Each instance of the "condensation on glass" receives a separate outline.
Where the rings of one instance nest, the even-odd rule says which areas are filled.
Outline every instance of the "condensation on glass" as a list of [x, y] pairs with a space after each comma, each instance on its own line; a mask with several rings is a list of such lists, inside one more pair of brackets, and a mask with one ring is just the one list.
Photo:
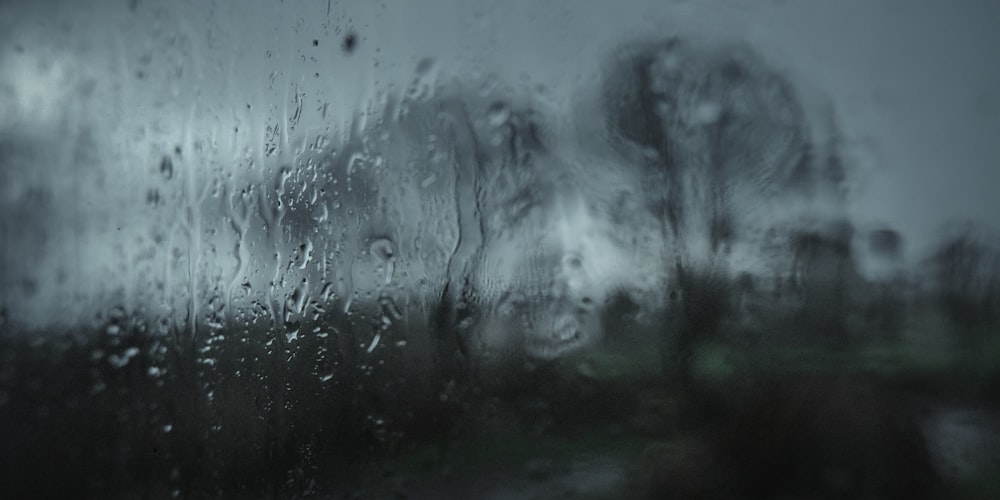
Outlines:
[[[513, 494], [536, 498], [851, 496], [918, 498], [972, 485], [1000, 464], [1000, 420], [986, 388], [997, 381], [1000, 254], [987, 222], [953, 224], [936, 243], [914, 247], [905, 231], [863, 213], [865, 189], [886, 161], [859, 130], [865, 114], [850, 91], [832, 91], [811, 55], [831, 49], [820, 33], [810, 40], [790, 19], [810, 17], [795, 6], [640, 2], [626, 7], [439, 2], [427, 6], [357, 2], [129, 2], [14, 2], [0, 6], [0, 438], [0, 496], [78, 493], [102, 497], [506, 498]], [[996, 120], [996, 95], [985, 92], [974, 101]], [[787, 39], [807, 40], [798, 52]]]

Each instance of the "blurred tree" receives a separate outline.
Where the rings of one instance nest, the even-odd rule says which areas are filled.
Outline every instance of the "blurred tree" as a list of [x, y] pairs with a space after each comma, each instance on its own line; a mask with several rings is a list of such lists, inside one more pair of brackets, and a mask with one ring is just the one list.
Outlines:
[[797, 316], [798, 327], [828, 339], [844, 339], [848, 333], [846, 320], [851, 304], [850, 298], [859, 280], [851, 245], [854, 229], [850, 222], [844, 220], [831, 223], [821, 228], [807, 229], [796, 232], [792, 238], [793, 266], [793, 276], [797, 290], [803, 302]]
[[894, 336], [900, 331], [906, 311], [904, 295], [907, 284], [904, 279], [902, 269], [903, 238], [897, 230], [882, 228], [870, 232], [868, 236], [868, 250], [875, 273], [875, 281], [871, 287], [871, 292], [864, 313], [867, 325], [884, 335]]
[[935, 278], [936, 290], [942, 308], [950, 320], [957, 326], [966, 346], [975, 349], [985, 338], [986, 332], [1000, 320], [1000, 252], [984, 243], [970, 228], [945, 241], [929, 260]]

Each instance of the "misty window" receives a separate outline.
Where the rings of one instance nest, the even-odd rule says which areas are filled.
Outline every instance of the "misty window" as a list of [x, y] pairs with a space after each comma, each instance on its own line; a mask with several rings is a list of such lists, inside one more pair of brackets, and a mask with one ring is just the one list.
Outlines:
[[994, 190], [1000, 183], [1000, 72], [994, 60], [1000, 9], [978, 2], [624, 2], [400, 2], [6, 1], [0, 13], [0, 497], [187, 498], [991, 498], [1000, 492], [1000, 210]]

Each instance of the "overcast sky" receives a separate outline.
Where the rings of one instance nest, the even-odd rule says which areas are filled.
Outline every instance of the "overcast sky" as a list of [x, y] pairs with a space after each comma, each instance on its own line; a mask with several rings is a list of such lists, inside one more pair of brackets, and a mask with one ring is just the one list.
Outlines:
[[[289, 116], [298, 91], [306, 104], [290, 137], [344, 133], [358, 110], [410, 85], [421, 60], [431, 59], [425, 79], [449, 75], [497, 75], [504, 81], [537, 90], [552, 111], [570, 118], [583, 90], [599, 78], [602, 62], [615, 45], [639, 36], [682, 35], [707, 39], [746, 41], [795, 83], [811, 110], [832, 110], [842, 133], [847, 160], [857, 167], [849, 211], [862, 226], [886, 223], [903, 231], [911, 257], [925, 250], [949, 221], [972, 220], [999, 230], [1000, 142], [1000, 2], [913, 0], [662, 1], [554, 2], [514, 1], [360, 2], [307, 1], [157, 2], [148, 0], [5, 2], [0, 9], [0, 125], [8, 143], [24, 140], [43, 152], [46, 162], [5, 164], [0, 206], [10, 215], [33, 183], [46, 183], [67, 210], [56, 209], [35, 224], [49, 228], [46, 247], [6, 243], [5, 267], [25, 253], [32, 255], [42, 282], [58, 282], [58, 262], [74, 267], [79, 287], [113, 275], [121, 256], [108, 243], [144, 235], [146, 212], [135, 207], [136, 187], [158, 172], [158, 159], [177, 145], [188, 147], [204, 138], [218, 148], [221, 160], [204, 168], [230, 169], [239, 179], [239, 159], [259, 154], [266, 144], [269, 119]], [[70, 165], [89, 154], [98, 156], [88, 185]], [[341, 50], [345, 35], [356, 34], [355, 51]], [[0, 275], [12, 280], [10, 267]]]

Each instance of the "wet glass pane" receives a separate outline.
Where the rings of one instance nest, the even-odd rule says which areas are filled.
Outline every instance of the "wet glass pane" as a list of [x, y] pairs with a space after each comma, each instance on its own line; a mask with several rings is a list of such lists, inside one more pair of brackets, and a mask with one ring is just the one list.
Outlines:
[[987, 2], [804, 1], [452, 2], [17, 0], [0, 3], [0, 496], [14, 498], [747, 498], [994, 498], [1000, 491], [1000, 206], [993, 191], [1000, 183], [999, 8]]

